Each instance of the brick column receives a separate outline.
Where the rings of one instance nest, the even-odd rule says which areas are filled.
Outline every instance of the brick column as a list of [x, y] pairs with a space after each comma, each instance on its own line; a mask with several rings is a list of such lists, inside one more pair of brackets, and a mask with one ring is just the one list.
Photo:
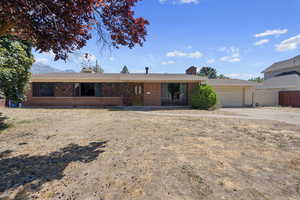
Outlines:
[[160, 106], [161, 104], [161, 83], [145, 83], [144, 86], [144, 105], [147, 106]]

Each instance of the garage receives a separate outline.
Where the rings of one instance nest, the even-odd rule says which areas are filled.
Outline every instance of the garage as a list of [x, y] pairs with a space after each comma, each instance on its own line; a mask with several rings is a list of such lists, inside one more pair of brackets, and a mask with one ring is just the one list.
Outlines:
[[220, 103], [222, 106], [223, 107], [240, 107], [244, 106], [244, 100], [243, 87], [214, 87], [215, 90], [218, 96]]
[[215, 90], [218, 96], [220, 103], [221, 107], [236, 107], [251, 106], [253, 105], [253, 101], [254, 89], [256, 85], [257, 84], [249, 81], [248, 81], [233, 79], [208, 79], [207, 84], [212, 86]]
[[279, 105], [284, 106], [300, 107], [300, 91], [283, 91], [279, 92]]
[[254, 102], [256, 106], [274, 106], [278, 105], [278, 101], [279, 97], [278, 96], [279, 90], [277, 89], [265, 89], [257, 88], [255, 94], [255, 102]]

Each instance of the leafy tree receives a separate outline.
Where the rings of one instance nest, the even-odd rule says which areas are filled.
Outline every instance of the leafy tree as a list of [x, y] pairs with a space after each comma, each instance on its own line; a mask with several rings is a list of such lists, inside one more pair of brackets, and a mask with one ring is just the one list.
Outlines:
[[120, 73], [125, 74], [129, 74], [129, 70], [128, 70], [127, 66], [124, 66]]
[[30, 71], [29, 73], [30, 68], [34, 61], [33, 56], [31, 52], [31, 46], [27, 41], [18, 40], [11, 36], [6, 36], [4, 37], [0, 37], [0, 81], [1, 85], [0, 90], [4, 95], [8, 99], [14, 102], [14, 103], [18, 103], [24, 100], [24, 95], [26, 86], [28, 81], [30, 77]]
[[198, 109], [210, 109], [217, 105], [217, 95], [213, 88], [211, 86], [205, 85], [200, 85], [193, 89], [191, 99], [191, 104], [193, 108]]
[[216, 79], [217, 77], [217, 72], [215, 68], [209, 67], [202, 67], [199, 73], [197, 74], [201, 76], [206, 76], [211, 79]]
[[252, 78], [248, 80], [251, 81], [261, 83], [264, 81], [264, 78], [260, 77], [254, 77], [256, 78]]
[[86, 41], [91, 38], [91, 33], [93, 29], [97, 32], [100, 40], [105, 44], [110, 44], [115, 47], [126, 46], [132, 48], [137, 44], [141, 45], [145, 41], [145, 37], [147, 33], [146, 28], [149, 22], [142, 18], [135, 18], [132, 9], [139, 0], [48, 0], [1, 0], [0, 7], [0, 36], [11, 35], [16, 35], [21, 39], [31, 41], [39, 52], [47, 52], [52, 51], [55, 55], [55, 60], [60, 59], [66, 60], [68, 54], [86, 45]]
[[222, 74], [221, 74], [216, 77], [219, 79], [230, 79], [230, 78]]

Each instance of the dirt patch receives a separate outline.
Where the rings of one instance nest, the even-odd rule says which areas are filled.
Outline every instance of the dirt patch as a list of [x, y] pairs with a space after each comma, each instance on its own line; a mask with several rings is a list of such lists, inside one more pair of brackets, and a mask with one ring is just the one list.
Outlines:
[[141, 115], [130, 111], [112, 111], [97, 109], [2, 109], [1, 111], [8, 119], [12, 126], [4, 129], [0, 135], [0, 199], [69, 199], [109, 200], [126, 199], [197, 199], [213, 200], [217, 199], [240, 200], [273, 200], [300, 199], [300, 127], [271, 121], [209, 118], [198, 118], [174, 116]]
[[156, 113], [160, 113], [177, 114], [191, 114], [208, 115], [208, 114], [215, 115], [236, 115], [236, 113], [230, 112], [229, 111], [215, 110], [210, 111], [206, 110], [188, 109], [172, 109], [170, 110], [159, 110], [151, 111], [149, 112]]
[[278, 106], [276, 107], [260, 107], [257, 109], [266, 109], [271, 110], [269, 109], [274, 110], [275, 110], [287, 112], [300, 112], [300, 108], [292, 107], [284, 107]]

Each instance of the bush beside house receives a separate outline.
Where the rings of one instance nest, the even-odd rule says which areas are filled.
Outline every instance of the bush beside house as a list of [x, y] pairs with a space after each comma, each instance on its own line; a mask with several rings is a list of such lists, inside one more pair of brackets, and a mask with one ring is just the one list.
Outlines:
[[217, 95], [213, 88], [211, 86], [205, 85], [199, 85], [193, 90], [191, 98], [191, 102], [192, 108], [197, 109], [206, 109], [206, 110], [215, 108], [215, 107], [217, 104]]

